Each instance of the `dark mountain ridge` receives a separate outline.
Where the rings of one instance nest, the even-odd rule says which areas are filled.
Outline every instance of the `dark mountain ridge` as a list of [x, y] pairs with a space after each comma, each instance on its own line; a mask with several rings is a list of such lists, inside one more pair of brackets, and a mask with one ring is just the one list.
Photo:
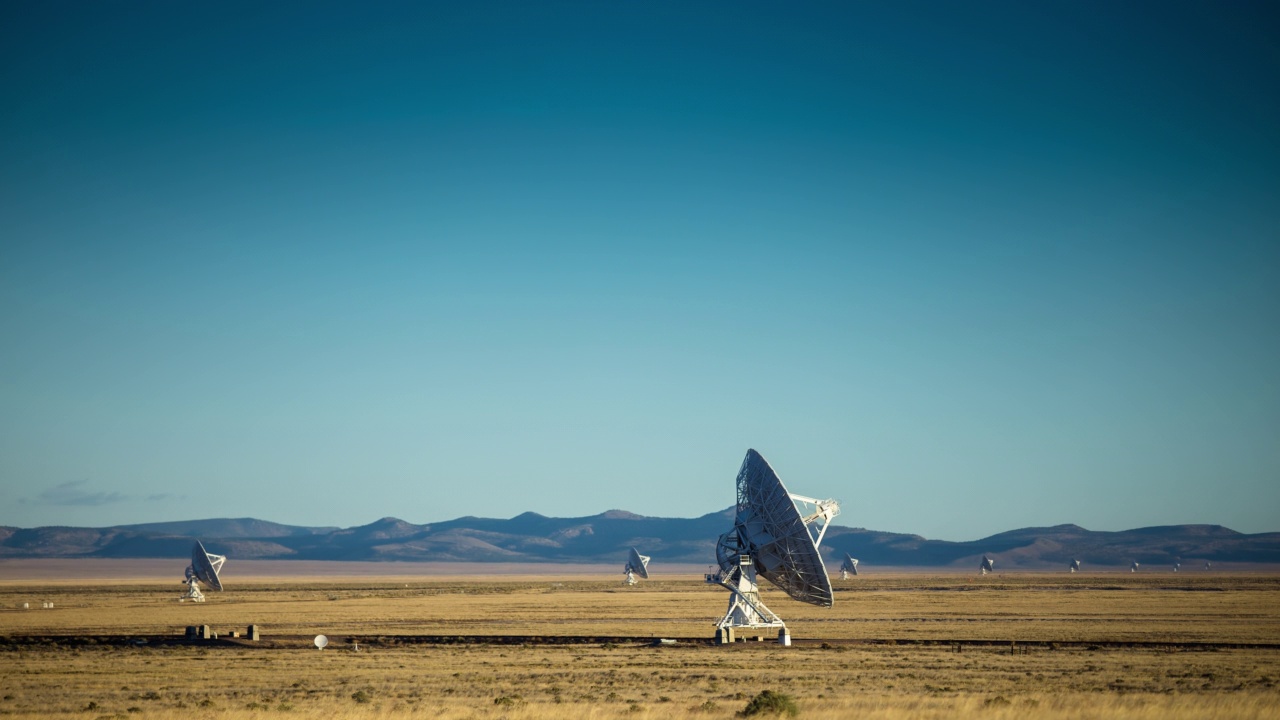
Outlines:
[[[662, 562], [713, 564], [717, 537], [732, 528], [733, 508], [693, 518], [646, 517], [618, 509], [579, 518], [556, 518], [528, 512], [509, 519], [465, 517], [420, 526], [391, 516], [350, 528], [289, 526], [251, 518], [190, 520], [93, 528], [58, 527], [0, 528], [0, 558], [59, 558], [82, 557], [137, 558], [186, 558], [193, 538], [200, 538], [212, 552], [243, 559], [600, 563], [621, 563], [630, 545]], [[1074, 558], [1089, 566], [1126, 566], [1133, 560], [1152, 567], [1211, 562], [1280, 563], [1280, 533], [1245, 534], [1217, 525], [1157, 526], [1114, 532], [1088, 530], [1074, 524], [1016, 529], [973, 541], [956, 542], [927, 539], [921, 536], [831, 525], [821, 548], [828, 562], [837, 562], [846, 551], [868, 566], [976, 566], [983, 553], [996, 557], [999, 569], [1063, 568]]]

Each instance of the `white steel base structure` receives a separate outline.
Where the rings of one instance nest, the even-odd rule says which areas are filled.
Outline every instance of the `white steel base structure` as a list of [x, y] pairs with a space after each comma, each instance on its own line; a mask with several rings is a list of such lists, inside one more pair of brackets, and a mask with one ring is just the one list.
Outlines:
[[189, 600], [193, 602], [205, 602], [205, 597], [199, 589], [194, 576], [186, 582], [188, 589], [187, 594], [180, 600]]
[[724, 573], [708, 574], [706, 580], [722, 586], [731, 591], [727, 612], [717, 624], [717, 640], [721, 645], [736, 642], [740, 630], [778, 630], [778, 642], [785, 646], [791, 646], [790, 637], [784, 622], [760, 600], [755, 570], [749, 555], [740, 555], [737, 570], [726, 577]]

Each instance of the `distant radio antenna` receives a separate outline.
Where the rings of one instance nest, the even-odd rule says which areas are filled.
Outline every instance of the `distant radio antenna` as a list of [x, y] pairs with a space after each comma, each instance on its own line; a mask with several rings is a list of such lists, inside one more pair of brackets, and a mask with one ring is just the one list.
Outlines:
[[188, 592], [182, 599], [189, 599], [195, 602], [205, 602], [205, 597], [201, 592], [198, 586], [202, 582], [211, 589], [217, 591], [223, 590], [219, 575], [221, 568], [226, 560], [225, 556], [209, 554], [198, 539], [192, 549], [192, 561], [185, 571], [185, 583], [188, 587]]
[[994, 559], [984, 554], [983, 558], [980, 565], [980, 569], [981, 575], [986, 575], [994, 571]]
[[328, 637], [322, 634], [318, 635], [314, 638], [314, 644], [318, 650], [323, 650], [329, 643]]
[[1210, 570], [1211, 566], [1211, 562], [1206, 560], [1204, 568], [1206, 570]]
[[1139, 568], [1139, 564], [1136, 560], [1131, 562], [1131, 573], [1136, 573]]
[[1072, 559], [1070, 563], [1069, 568], [1071, 573], [1075, 573], [1081, 569], [1081, 562], [1077, 559]]
[[1178, 572], [1180, 567], [1180, 563], [1176, 562], [1173, 565], [1173, 572], [1176, 573]]
[[847, 580], [850, 575], [857, 576], [858, 572], [857, 568], [859, 563], [858, 559], [852, 558], [848, 553], [844, 553], [844, 559], [840, 567], [841, 577], [842, 580]]
[[640, 554], [635, 547], [631, 547], [628, 560], [624, 567], [625, 579], [625, 584], [632, 586], [638, 583], [636, 578], [637, 574], [640, 578], [648, 579], [647, 566], [651, 558]]

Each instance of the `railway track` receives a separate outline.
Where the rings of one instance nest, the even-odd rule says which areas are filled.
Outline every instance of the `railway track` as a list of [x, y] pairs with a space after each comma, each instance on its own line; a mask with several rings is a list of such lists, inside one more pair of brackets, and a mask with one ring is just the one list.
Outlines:
[[[902, 647], [943, 647], [962, 652], [967, 648], [1000, 648], [1011, 652], [1048, 651], [1063, 649], [1147, 649], [1177, 651], [1208, 651], [1242, 649], [1280, 650], [1280, 643], [1250, 642], [1089, 640], [946, 639], [886, 638], [845, 639], [792, 638], [792, 645], [803, 648], [842, 648], [889, 646]], [[331, 636], [329, 651], [344, 652], [360, 647], [380, 648], [422, 645], [516, 646], [627, 645], [718, 647], [711, 637], [681, 637], [663, 638], [629, 635], [482, 635], [472, 634], [424, 635], [353, 634]], [[259, 641], [232, 637], [196, 639], [176, 634], [75, 635], [35, 634], [0, 636], [0, 650], [46, 647], [210, 647], [276, 649], [314, 649], [313, 635], [263, 635]], [[765, 636], [759, 643], [772, 644], [773, 637]], [[734, 643], [740, 646], [755, 645], [756, 641]]]

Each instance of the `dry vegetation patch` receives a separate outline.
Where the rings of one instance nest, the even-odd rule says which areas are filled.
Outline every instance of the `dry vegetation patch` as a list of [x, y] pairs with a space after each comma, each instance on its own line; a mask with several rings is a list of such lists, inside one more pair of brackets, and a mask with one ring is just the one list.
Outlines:
[[[0, 600], [0, 715], [16, 717], [224, 717], [229, 718], [414, 716], [456, 718], [732, 717], [765, 689], [791, 694], [801, 717], [937, 718], [1274, 717], [1280, 693], [1280, 644], [1280, 582], [1264, 577], [1201, 581], [1029, 576], [982, 580], [960, 577], [888, 578], [839, 584], [836, 607], [826, 611], [790, 602], [774, 591], [765, 597], [806, 644], [786, 649], [770, 643], [652, 647], [642, 641], [578, 645], [402, 644], [396, 638], [411, 634], [708, 636], [726, 600], [725, 594], [691, 581], [656, 581], [625, 590], [612, 579], [419, 582], [367, 582], [235, 587], [201, 605], [176, 602], [177, 587], [140, 585], [109, 587], [90, 596], [68, 587], [2, 587]], [[260, 622], [266, 637], [259, 645], [95, 645], [98, 635], [179, 634], [186, 625], [206, 623], [224, 632]], [[946, 639], [1013, 639], [1022, 644], [969, 647], [945, 644]], [[1168, 642], [1168, 647], [1091, 647], [1090, 643], [1133, 640]], [[307, 648], [302, 640], [319, 631], [335, 641], [324, 652]], [[1179, 647], [1189, 641], [1262, 644], [1258, 647]], [[15, 610], [22, 601], [54, 601], [54, 610]], [[386, 636], [354, 651], [348, 637]], [[273, 642], [273, 636], [296, 635], [297, 642]], [[943, 645], [910, 644], [923, 638]]]

